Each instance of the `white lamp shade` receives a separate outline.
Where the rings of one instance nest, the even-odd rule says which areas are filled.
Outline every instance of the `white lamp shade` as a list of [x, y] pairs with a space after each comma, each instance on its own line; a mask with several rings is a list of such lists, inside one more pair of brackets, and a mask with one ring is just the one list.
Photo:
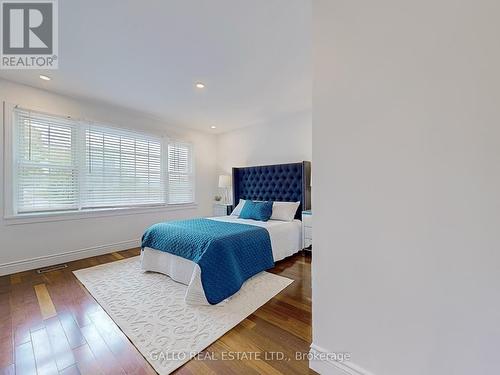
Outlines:
[[218, 182], [218, 186], [221, 188], [230, 188], [231, 186], [231, 176], [227, 175], [220, 175], [219, 178]]

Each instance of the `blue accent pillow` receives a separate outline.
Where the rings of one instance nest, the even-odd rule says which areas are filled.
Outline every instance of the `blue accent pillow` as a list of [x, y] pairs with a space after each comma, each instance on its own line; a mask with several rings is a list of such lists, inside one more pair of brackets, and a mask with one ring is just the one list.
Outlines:
[[272, 215], [273, 201], [256, 202], [249, 200], [247, 200], [240, 213], [239, 218], [246, 219], [252, 219], [260, 221], [268, 221]]

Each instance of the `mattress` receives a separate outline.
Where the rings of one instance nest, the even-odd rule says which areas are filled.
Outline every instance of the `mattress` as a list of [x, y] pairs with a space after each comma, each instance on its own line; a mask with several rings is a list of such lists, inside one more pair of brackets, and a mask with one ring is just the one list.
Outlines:
[[[209, 305], [203, 290], [200, 276], [201, 272], [199, 266], [192, 261], [176, 255], [145, 247], [141, 253], [141, 264], [143, 270], [157, 272], [167, 275], [177, 282], [187, 285], [185, 300], [191, 304], [196, 304]], [[302, 245], [301, 220], [294, 220], [290, 222], [272, 220], [265, 222], [257, 221], [249, 219], [241, 219], [235, 216], [224, 216], [222, 217], [214, 217], [208, 219], [226, 222], [239, 223], [257, 226], [264, 228], [268, 231], [270, 237], [273, 256], [275, 262], [283, 259], [301, 250]]]

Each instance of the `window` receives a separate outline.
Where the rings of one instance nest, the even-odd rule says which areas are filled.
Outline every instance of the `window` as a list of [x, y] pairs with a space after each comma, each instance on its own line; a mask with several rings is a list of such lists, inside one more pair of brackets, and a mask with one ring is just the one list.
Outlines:
[[194, 180], [192, 162], [192, 150], [191, 145], [185, 143], [175, 142], [168, 142], [168, 191], [169, 203], [174, 204], [189, 203], [194, 201]]
[[18, 213], [78, 209], [78, 174], [76, 148], [76, 129], [71, 122], [43, 115], [34, 116], [29, 112], [19, 110], [15, 112], [14, 119], [16, 126], [15, 132], [16, 142], [15, 168], [17, 188], [14, 192], [17, 197], [15, 204]]
[[85, 131], [85, 167], [82, 179], [82, 208], [89, 208], [159, 204], [164, 203], [164, 187], [162, 175], [161, 140], [115, 129], [103, 127], [89, 126]]
[[33, 112], [16, 108], [12, 112], [12, 184], [12, 210], [14, 214], [43, 213], [61, 211], [86, 211], [97, 209], [193, 203], [194, 195], [193, 152], [191, 144], [174, 141], [165, 141], [161, 138], [127, 130]]

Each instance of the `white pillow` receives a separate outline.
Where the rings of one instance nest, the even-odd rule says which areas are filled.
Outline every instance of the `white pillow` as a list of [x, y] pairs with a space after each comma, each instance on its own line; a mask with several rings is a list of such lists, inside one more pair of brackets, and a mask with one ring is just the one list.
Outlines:
[[247, 200], [240, 199], [239, 203], [238, 204], [234, 209], [231, 214], [231, 216], [239, 216], [244, 205], [246, 201]]
[[273, 202], [272, 215], [270, 220], [293, 221], [295, 217], [296, 212], [301, 202]]

